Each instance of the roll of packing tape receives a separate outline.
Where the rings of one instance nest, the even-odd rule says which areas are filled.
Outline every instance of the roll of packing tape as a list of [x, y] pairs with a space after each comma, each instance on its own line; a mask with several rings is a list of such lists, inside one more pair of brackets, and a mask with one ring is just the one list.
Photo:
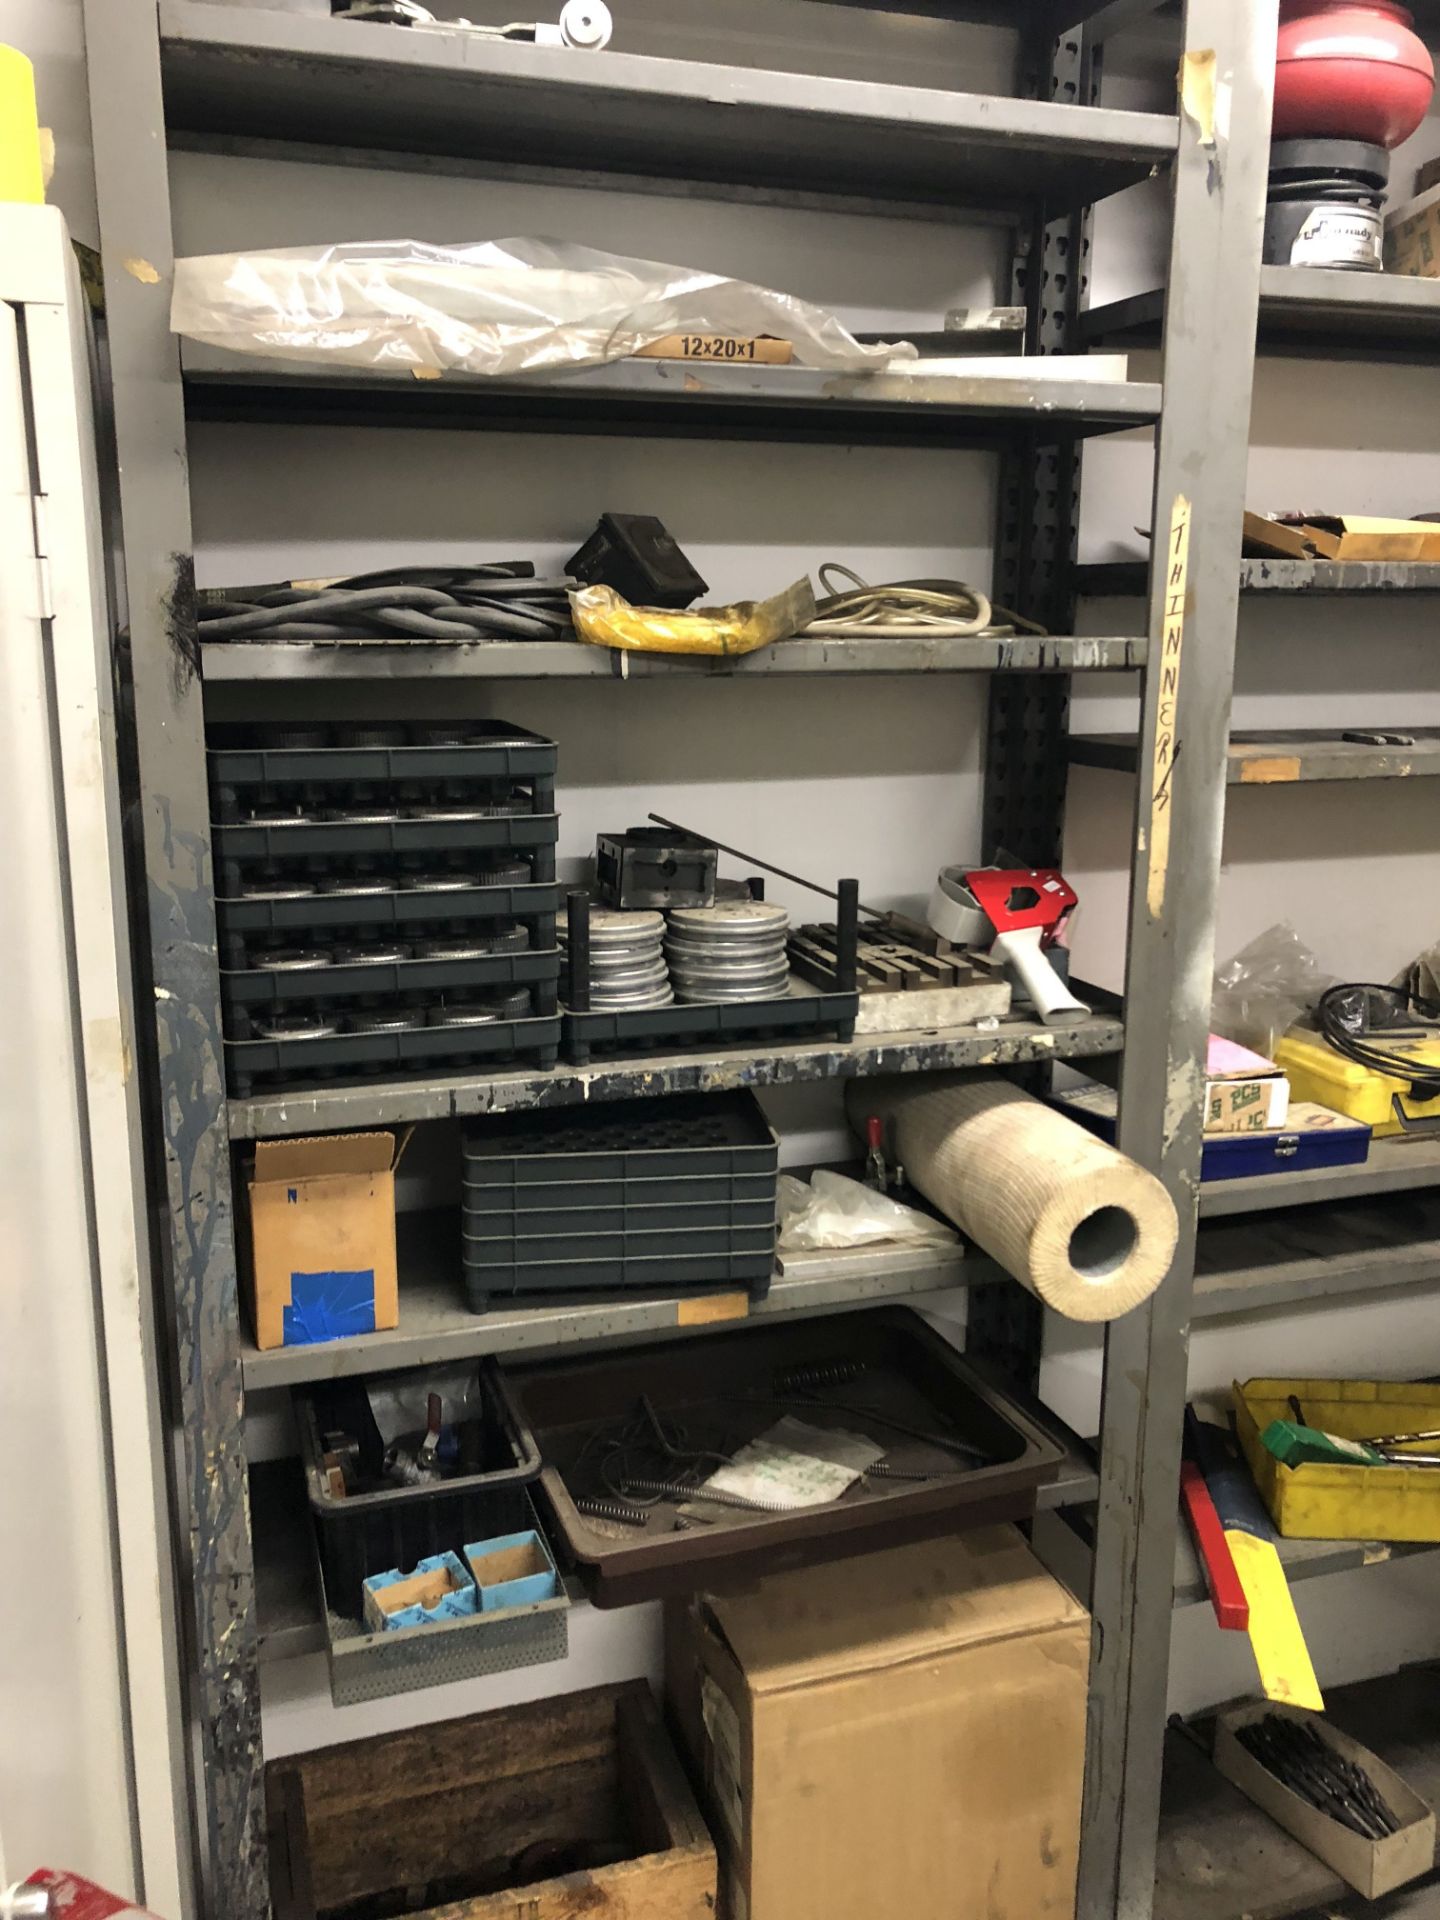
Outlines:
[[866, 1116], [878, 1114], [911, 1183], [1003, 1267], [1055, 1312], [1079, 1321], [1109, 1321], [1148, 1298], [1170, 1267], [1178, 1236], [1177, 1211], [1156, 1177], [1071, 1121], [994, 1074], [848, 1081], [847, 1106], [852, 1123], [863, 1138]]
[[965, 885], [966, 867], [949, 865], [938, 874], [927, 911], [927, 921], [933, 931], [956, 946], [990, 946], [994, 931], [988, 916]]

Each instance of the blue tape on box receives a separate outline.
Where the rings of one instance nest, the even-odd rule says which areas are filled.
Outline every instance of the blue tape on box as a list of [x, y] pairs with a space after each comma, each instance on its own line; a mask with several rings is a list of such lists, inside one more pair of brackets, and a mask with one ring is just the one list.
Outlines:
[[321, 1343], [352, 1335], [376, 1331], [374, 1269], [350, 1271], [291, 1272], [291, 1303], [283, 1309], [282, 1324], [284, 1346]]

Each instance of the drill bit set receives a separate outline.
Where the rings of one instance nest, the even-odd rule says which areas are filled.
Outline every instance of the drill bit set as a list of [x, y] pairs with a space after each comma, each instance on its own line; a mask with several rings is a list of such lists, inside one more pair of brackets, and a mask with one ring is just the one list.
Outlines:
[[1398, 1832], [1401, 1822], [1364, 1770], [1327, 1743], [1313, 1722], [1294, 1720], [1271, 1713], [1236, 1730], [1236, 1739], [1269, 1773], [1314, 1808], [1363, 1837], [1377, 1840]]

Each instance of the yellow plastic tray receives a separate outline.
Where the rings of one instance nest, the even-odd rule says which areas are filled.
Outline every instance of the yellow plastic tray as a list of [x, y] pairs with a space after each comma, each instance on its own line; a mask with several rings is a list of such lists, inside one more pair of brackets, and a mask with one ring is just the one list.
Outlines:
[[[1260, 1436], [1272, 1420], [1293, 1418], [1287, 1396], [1298, 1396], [1308, 1425], [1348, 1439], [1440, 1428], [1440, 1385], [1354, 1380], [1256, 1378], [1233, 1385], [1237, 1432], [1261, 1496], [1282, 1535], [1291, 1538], [1343, 1538], [1440, 1543], [1440, 1468], [1313, 1464], [1286, 1468], [1263, 1447]], [[1440, 1451], [1440, 1442], [1415, 1451]]]
[[[1377, 1136], [1396, 1135], [1405, 1130], [1394, 1109], [1394, 1096], [1401, 1095], [1403, 1114], [1411, 1121], [1434, 1120], [1434, 1132], [1440, 1136], [1440, 1100], [1414, 1101], [1404, 1093], [1409, 1081], [1370, 1071], [1335, 1051], [1317, 1032], [1296, 1026], [1280, 1038], [1274, 1049], [1275, 1062], [1284, 1070], [1290, 1082], [1292, 1101], [1313, 1101], [1370, 1125]], [[1427, 1067], [1440, 1067], [1440, 1036], [1385, 1043], [1398, 1059], [1408, 1059]]]

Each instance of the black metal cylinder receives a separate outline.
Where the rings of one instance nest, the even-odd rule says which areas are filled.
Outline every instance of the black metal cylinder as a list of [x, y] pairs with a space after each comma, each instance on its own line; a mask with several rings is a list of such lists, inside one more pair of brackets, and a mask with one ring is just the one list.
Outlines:
[[590, 903], [588, 893], [583, 889], [573, 889], [567, 893], [568, 947], [568, 1006], [573, 1013], [584, 1013], [590, 1011], [590, 962], [589, 919]]
[[837, 884], [836, 981], [837, 991], [849, 993], [856, 991], [858, 955], [858, 879], [840, 879]]

